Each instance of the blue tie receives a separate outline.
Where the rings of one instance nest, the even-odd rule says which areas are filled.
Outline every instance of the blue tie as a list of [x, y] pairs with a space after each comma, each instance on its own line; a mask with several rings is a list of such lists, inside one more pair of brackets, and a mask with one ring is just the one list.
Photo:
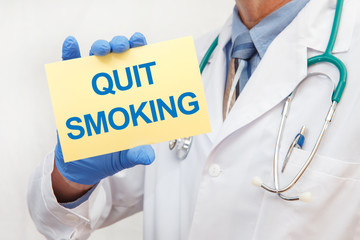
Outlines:
[[251, 75], [250, 68], [248, 60], [250, 60], [256, 53], [257, 52], [253, 42], [250, 36], [249, 32], [245, 32], [239, 36], [235, 39], [231, 56], [237, 59], [237, 61], [235, 61], [235, 71], [240, 69], [238, 69], [239, 63], [242, 61], [246, 61], [242, 64], [244, 64], [244, 68], [242, 69], [241, 70], [240, 79], [236, 79], [234, 80], [239, 82], [238, 83], [236, 89], [236, 98], [237, 98], [241, 91], [242, 91]]
[[231, 56], [233, 57], [229, 65], [227, 81], [225, 89], [224, 97], [223, 102], [223, 119], [225, 119], [230, 111], [240, 93], [249, 79], [250, 73], [248, 64], [248, 60], [256, 53], [256, 49], [251, 39], [249, 32], [244, 32], [235, 39]]
[[249, 32], [246, 32], [237, 37], [233, 45], [232, 54], [231, 53], [232, 58], [235, 58], [244, 60], [248, 60], [256, 53], [256, 49], [254, 45], [250, 36]]

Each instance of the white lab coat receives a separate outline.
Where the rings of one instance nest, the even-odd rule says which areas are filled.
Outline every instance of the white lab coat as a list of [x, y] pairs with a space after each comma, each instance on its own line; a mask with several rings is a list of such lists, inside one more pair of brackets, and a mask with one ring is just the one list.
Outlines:
[[[167, 142], [155, 145], [156, 161], [149, 167], [138, 166], [101, 181], [87, 202], [74, 209], [65, 209], [57, 203], [52, 192], [50, 175], [53, 167], [53, 154], [49, 155], [35, 173], [30, 184], [28, 202], [31, 214], [39, 230], [49, 238], [54, 239], [85, 238], [95, 229], [112, 223], [139, 211], [144, 210], [144, 238], [148, 240], [187, 240], [252, 239], [256, 240], [283, 239], [360, 239], [360, 71], [360, 10], [360, 0], [345, 0], [340, 29], [334, 52], [346, 64], [348, 71], [348, 83], [336, 113], [316, 157], [302, 178], [288, 194], [310, 191], [314, 195], [311, 203], [283, 201], [273, 194], [251, 185], [252, 176], [259, 176], [272, 187], [272, 164], [275, 144], [284, 100], [302, 81], [307, 72], [321, 71], [332, 77], [333, 81], [320, 77], [312, 77], [300, 85], [294, 98], [283, 137], [280, 160], [284, 157], [289, 145], [303, 124], [307, 126], [306, 139], [303, 150], [295, 149], [285, 172], [281, 177], [282, 186], [292, 178], [311, 151], [331, 102], [331, 94], [338, 77], [337, 70], [327, 64], [321, 64], [307, 69], [307, 58], [325, 51], [330, 33], [335, 7], [330, 0], [311, 0], [288, 27], [275, 39], [240, 95], [226, 121], [222, 122], [222, 103], [226, 70], [224, 47], [231, 35], [231, 18], [221, 30], [218, 45], [202, 75], [213, 132], [195, 137], [189, 156], [183, 161], [176, 159], [174, 152], [169, 151]], [[201, 39], [197, 47], [200, 60], [218, 32]]]

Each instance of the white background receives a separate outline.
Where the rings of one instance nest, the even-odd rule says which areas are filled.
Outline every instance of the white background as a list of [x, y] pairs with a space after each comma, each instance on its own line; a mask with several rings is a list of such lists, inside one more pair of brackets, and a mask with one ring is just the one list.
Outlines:
[[[191, 35], [195, 38], [209, 31], [221, 27], [231, 13], [234, 5], [234, 0], [101, 0], [35, 0], [31, 1], [19, 0], [0, 0], [0, 161], [0, 239], [12, 240], [44, 239], [36, 230], [27, 210], [26, 199], [27, 188], [29, 177], [34, 168], [55, 145], [55, 124], [47, 82], [45, 75], [44, 64], [61, 60], [61, 48], [63, 40], [69, 35], [73, 35], [78, 39], [83, 55], [87, 55], [92, 42], [100, 38], [110, 40], [115, 35], [121, 34], [130, 37], [133, 32], [138, 31], [143, 33], [147, 38], [149, 43], [153, 43]], [[90, 239], [142, 239], [142, 215], [138, 214], [112, 226], [94, 233]]]

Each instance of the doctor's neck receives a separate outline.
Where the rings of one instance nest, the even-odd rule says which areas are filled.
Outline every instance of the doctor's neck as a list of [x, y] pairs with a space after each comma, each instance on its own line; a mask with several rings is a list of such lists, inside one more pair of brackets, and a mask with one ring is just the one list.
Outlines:
[[236, 4], [242, 21], [247, 28], [250, 29], [256, 25], [258, 23], [264, 18], [287, 3], [291, 1], [292, 0], [236, 0]]

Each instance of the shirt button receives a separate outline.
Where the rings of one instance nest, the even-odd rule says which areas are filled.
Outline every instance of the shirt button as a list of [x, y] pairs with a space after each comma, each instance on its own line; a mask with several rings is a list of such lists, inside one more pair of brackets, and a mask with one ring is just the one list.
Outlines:
[[209, 168], [208, 172], [211, 177], [218, 177], [221, 173], [222, 171], [219, 165], [217, 164], [212, 164]]

